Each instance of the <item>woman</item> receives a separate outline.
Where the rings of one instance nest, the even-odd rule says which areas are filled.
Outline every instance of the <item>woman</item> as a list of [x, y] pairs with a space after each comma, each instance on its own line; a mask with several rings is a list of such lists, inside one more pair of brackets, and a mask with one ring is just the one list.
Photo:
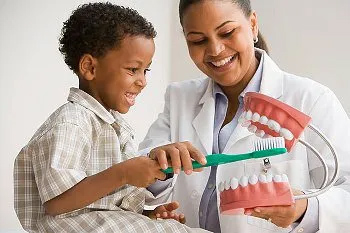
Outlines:
[[[188, 226], [199, 227], [215, 232], [270, 232], [274, 231], [293, 232], [344, 232], [349, 227], [350, 209], [350, 194], [346, 187], [349, 183], [350, 160], [345, 158], [350, 155], [350, 122], [343, 108], [333, 93], [326, 87], [311, 80], [286, 73], [279, 69], [264, 50], [266, 48], [258, 31], [258, 22], [256, 13], [251, 11], [250, 0], [180, 0], [179, 10], [181, 23], [191, 58], [196, 65], [209, 78], [186, 81], [172, 84], [167, 88], [164, 111], [152, 125], [145, 139], [140, 145], [140, 149], [150, 150], [150, 157], [158, 160], [163, 168], [167, 168], [169, 159], [176, 175], [164, 182], [159, 182], [149, 189], [164, 200], [170, 197], [180, 201], [181, 210], [186, 216]], [[289, 206], [276, 206], [262, 207], [246, 210], [244, 215], [220, 215], [218, 209], [217, 185], [222, 177], [239, 177], [258, 172], [264, 165], [262, 161], [244, 161], [216, 167], [206, 168], [201, 172], [192, 173], [191, 158], [205, 164], [203, 155], [218, 153], [232, 154], [247, 151], [249, 142], [256, 137], [237, 123], [243, 107], [242, 98], [247, 91], [260, 92], [282, 101], [311, 116], [315, 125], [329, 137], [339, 154], [340, 168], [340, 179], [336, 186], [316, 198], [300, 200]], [[295, 194], [300, 194], [318, 186], [323, 178], [322, 169], [315, 156], [299, 143], [288, 155], [270, 158], [271, 168], [267, 171], [273, 174], [277, 172], [286, 173]], [[304, 139], [322, 152], [326, 153], [324, 144], [309, 129], [304, 132]], [[180, 165], [184, 167], [184, 173], [179, 172]], [[254, 44], [260, 48], [254, 48]]]

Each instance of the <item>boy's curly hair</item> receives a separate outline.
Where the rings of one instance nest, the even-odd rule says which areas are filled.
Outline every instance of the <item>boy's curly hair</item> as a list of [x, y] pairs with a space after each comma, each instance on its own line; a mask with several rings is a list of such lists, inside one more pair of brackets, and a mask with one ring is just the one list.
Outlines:
[[76, 74], [78, 71], [78, 67], [80, 59], [84, 54], [90, 54], [95, 57], [101, 57], [105, 55], [107, 51], [118, 46], [123, 39], [127, 36], [136, 36], [141, 35], [147, 38], [153, 38], [156, 36], [156, 32], [152, 24], [139, 14], [136, 10], [106, 2], [107, 3], [92, 3], [81, 5], [75, 10], [67, 21], [63, 23], [63, 27], [61, 31], [61, 36], [59, 40], [59, 50], [64, 57], [65, 62]]

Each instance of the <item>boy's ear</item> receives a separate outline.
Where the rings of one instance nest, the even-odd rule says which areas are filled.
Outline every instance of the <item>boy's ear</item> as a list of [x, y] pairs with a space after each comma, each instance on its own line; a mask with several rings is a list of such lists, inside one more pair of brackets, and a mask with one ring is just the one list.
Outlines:
[[89, 54], [84, 54], [81, 58], [79, 62], [79, 72], [82, 78], [83, 78], [88, 81], [90, 81], [94, 79], [96, 74], [96, 69], [97, 59], [92, 56]]

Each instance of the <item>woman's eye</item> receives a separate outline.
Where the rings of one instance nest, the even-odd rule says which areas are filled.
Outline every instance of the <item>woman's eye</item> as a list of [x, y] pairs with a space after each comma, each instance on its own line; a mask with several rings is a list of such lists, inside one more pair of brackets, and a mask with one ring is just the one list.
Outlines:
[[225, 38], [230, 37], [233, 33], [235, 29], [231, 30], [231, 31], [221, 34], [221, 37]]
[[192, 44], [197, 45], [201, 45], [205, 43], [206, 41], [206, 39], [201, 39], [203, 40], [192, 41], [188, 41]]

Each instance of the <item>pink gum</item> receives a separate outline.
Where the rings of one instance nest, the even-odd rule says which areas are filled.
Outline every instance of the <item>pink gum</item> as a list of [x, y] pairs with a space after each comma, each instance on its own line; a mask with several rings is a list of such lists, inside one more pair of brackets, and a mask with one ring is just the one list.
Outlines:
[[[285, 140], [287, 150], [290, 151], [306, 127], [310, 124], [311, 118], [305, 114], [294, 108], [280, 101], [260, 93], [253, 92], [249, 92], [245, 94], [244, 101], [244, 107], [245, 111], [251, 110], [253, 113], [256, 112], [263, 116], [263, 115], [278, 122], [282, 127], [288, 129], [293, 133], [294, 137], [291, 141]], [[264, 130], [268, 134], [272, 136], [280, 136], [280, 135], [266, 126], [261, 124], [257, 122], [250, 122], [254, 125], [259, 129]]]
[[238, 209], [252, 208], [260, 206], [269, 206], [286, 205], [290, 205], [294, 203], [294, 199], [288, 182], [276, 182], [262, 183], [258, 182], [256, 185], [248, 184], [246, 187], [238, 186], [238, 188], [234, 189], [225, 190], [220, 193], [220, 212], [223, 214], [238, 214], [235, 212], [240, 212], [243, 211]]

